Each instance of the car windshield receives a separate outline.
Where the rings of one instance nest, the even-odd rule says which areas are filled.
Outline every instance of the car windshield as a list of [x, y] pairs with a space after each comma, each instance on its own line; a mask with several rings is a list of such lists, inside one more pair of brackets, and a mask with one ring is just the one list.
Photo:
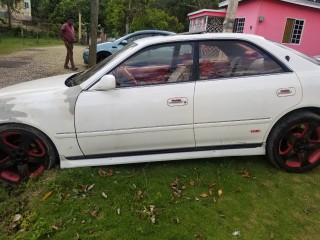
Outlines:
[[317, 59], [313, 57], [308, 56], [302, 53], [291, 48], [286, 46], [273, 41], [270, 41], [277, 45], [285, 49], [290, 51], [295, 54], [313, 63], [320, 66], [320, 61]]
[[95, 66], [80, 74], [74, 75], [76, 76], [72, 79], [74, 83], [73, 85], [78, 85], [82, 83], [88, 79], [92, 76], [97, 72], [99, 71], [107, 64], [118, 56], [123, 52], [130, 48], [131, 48], [137, 45], [136, 43], [132, 43], [130, 44], [129, 44], [117, 52], [115, 54], [111, 55], [99, 63], [95, 65]]

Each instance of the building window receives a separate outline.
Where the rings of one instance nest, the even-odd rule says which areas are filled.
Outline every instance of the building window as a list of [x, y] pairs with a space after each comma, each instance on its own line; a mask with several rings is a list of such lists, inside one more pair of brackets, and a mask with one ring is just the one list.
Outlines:
[[285, 43], [300, 44], [302, 33], [303, 28], [304, 24], [304, 20], [301, 20], [288, 18], [287, 20], [285, 29], [282, 42]]
[[243, 33], [244, 29], [245, 22], [245, 18], [236, 18], [234, 24], [233, 32], [236, 33]]
[[24, 9], [29, 9], [29, 2], [24, 2]]

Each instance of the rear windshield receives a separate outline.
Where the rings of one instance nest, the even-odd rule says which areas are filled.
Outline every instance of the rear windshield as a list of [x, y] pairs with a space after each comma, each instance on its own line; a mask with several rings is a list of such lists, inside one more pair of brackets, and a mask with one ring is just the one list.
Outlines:
[[280, 44], [276, 42], [270, 41], [277, 45], [301, 57], [319, 66], [320, 66], [320, 61], [317, 59], [313, 57], [308, 56], [302, 53], [291, 48], [284, 45]]

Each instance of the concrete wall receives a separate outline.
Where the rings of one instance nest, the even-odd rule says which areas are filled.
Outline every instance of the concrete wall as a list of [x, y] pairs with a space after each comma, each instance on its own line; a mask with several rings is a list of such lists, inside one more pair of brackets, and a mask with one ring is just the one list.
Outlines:
[[[248, 33], [260, 35], [277, 42], [282, 43], [287, 18], [300, 19], [305, 21], [300, 44], [284, 44], [290, 47], [311, 56], [316, 55], [320, 55], [320, 44], [317, 42], [320, 37], [320, 9], [302, 6], [290, 3], [283, 2], [279, 0], [247, 0], [239, 3], [237, 17], [244, 17], [246, 18], [245, 22], [244, 33]], [[264, 20], [259, 23], [259, 16], [263, 16]]]

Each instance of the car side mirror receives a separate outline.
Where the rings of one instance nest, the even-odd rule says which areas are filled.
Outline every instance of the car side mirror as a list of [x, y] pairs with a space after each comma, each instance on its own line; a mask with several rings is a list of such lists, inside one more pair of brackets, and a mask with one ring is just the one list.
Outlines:
[[116, 83], [115, 76], [111, 75], [105, 75], [90, 89], [98, 91], [104, 91], [111, 90], [116, 88]]
[[119, 44], [124, 46], [128, 44], [128, 41], [126, 40], [122, 40], [124, 41], [120, 42], [121, 43]]

